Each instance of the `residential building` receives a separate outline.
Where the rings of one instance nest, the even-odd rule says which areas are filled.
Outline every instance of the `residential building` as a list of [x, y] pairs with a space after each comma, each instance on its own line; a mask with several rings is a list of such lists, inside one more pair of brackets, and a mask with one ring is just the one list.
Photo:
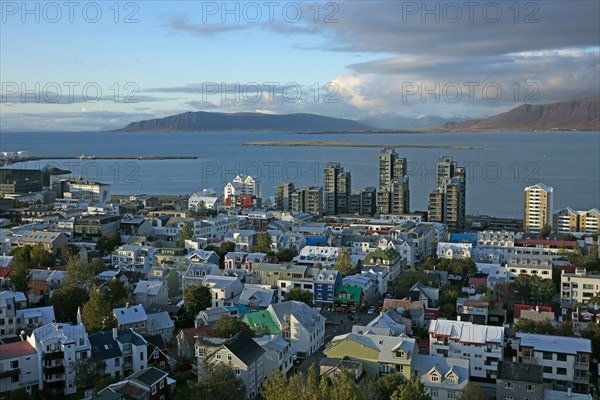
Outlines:
[[79, 360], [91, 357], [91, 348], [87, 333], [83, 325], [72, 325], [60, 323], [51, 323], [35, 329], [27, 340], [31, 346], [35, 348], [37, 353], [37, 366], [39, 373], [38, 388], [49, 388], [65, 395], [75, 394], [77, 390], [76, 377], [76, 370], [71, 365]]
[[437, 258], [450, 259], [470, 259], [472, 252], [472, 247], [471, 243], [458, 243], [438, 242], [437, 253]]
[[142, 305], [137, 305], [131, 306], [128, 304], [124, 307], [113, 309], [113, 313], [117, 321], [117, 328], [120, 330], [132, 329], [139, 333], [147, 333], [147, 325], [148, 317]]
[[117, 233], [121, 216], [117, 215], [92, 215], [88, 216], [76, 217], [73, 226], [73, 241], [78, 242], [86, 242], [93, 243], [97, 242], [99, 238], [110, 233]]
[[435, 190], [429, 194], [428, 209], [428, 220], [431, 222], [438, 222], [446, 224], [449, 230], [458, 231], [464, 230], [465, 224], [466, 202], [466, 171], [464, 167], [458, 167], [455, 161], [450, 157], [442, 157], [436, 165], [437, 175], [437, 185]]
[[245, 306], [250, 311], [262, 310], [267, 309], [269, 305], [277, 302], [278, 298], [276, 290], [267, 285], [261, 285], [245, 284], [237, 302], [237, 303]]
[[143, 246], [132, 244], [126, 244], [117, 248], [111, 255], [112, 266], [121, 270], [138, 271], [145, 273], [149, 272], [153, 265], [154, 257], [158, 250], [157, 248], [150, 246]]
[[410, 201], [409, 178], [408, 176], [401, 176], [389, 184], [385, 187], [379, 189], [377, 193], [377, 199], [378, 213], [381, 214], [393, 215], [397, 214], [401, 215], [410, 213]]
[[189, 211], [198, 212], [203, 206], [205, 210], [217, 210], [218, 197], [217, 193], [212, 188], [208, 188], [196, 193], [194, 193], [189, 197], [188, 202], [188, 207]]
[[319, 216], [323, 214], [323, 188], [319, 186], [309, 186], [305, 188], [297, 190], [292, 194], [292, 212], [298, 212], [307, 213], [312, 215]]
[[0, 291], [0, 339], [6, 337], [14, 336], [20, 334], [17, 330], [17, 312], [27, 306], [27, 299], [23, 292], [7, 291]]
[[148, 335], [160, 335], [165, 342], [169, 342], [173, 341], [174, 337], [174, 323], [170, 316], [168, 311], [162, 311], [160, 312], [147, 314], [147, 326], [146, 330]]
[[91, 351], [91, 357], [97, 361], [104, 361], [106, 365], [105, 373], [116, 379], [121, 379], [133, 373], [147, 368], [148, 341], [141, 335], [132, 330], [118, 330], [115, 328], [109, 331], [105, 331], [97, 332], [89, 336]]
[[[240, 332], [215, 349], [211, 354], [206, 356], [209, 363], [214, 364], [221, 363], [230, 365], [233, 369], [235, 376], [242, 381], [245, 388], [246, 398], [251, 399], [255, 398], [261, 390], [265, 377], [265, 350], [245, 333]], [[199, 361], [199, 380], [204, 375]]]
[[587, 211], [576, 211], [569, 207], [567, 207], [555, 213], [553, 217], [553, 226], [555, 231], [560, 234], [593, 234], [598, 232], [600, 227], [599, 223], [600, 211], [596, 207]]
[[272, 375], [275, 371], [279, 371], [285, 374], [292, 368], [294, 352], [289, 342], [285, 341], [280, 335], [264, 335], [264, 336], [252, 338], [265, 351], [264, 358], [264, 370], [267, 378]]
[[54, 306], [48, 306], [44, 307], [28, 308], [16, 309], [16, 328], [15, 333], [20, 334], [24, 331], [26, 335], [30, 335], [33, 330], [50, 323], [56, 322]]
[[34, 269], [30, 271], [30, 290], [28, 298], [30, 303], [37, 303], [43, 298], [47, 300], [52, 296], [53, 292], [61, 286], [65, 278], [65, 274], [61, 271], [44, 269]]
[[388, 281], [394, 281], [398, 276], [402, 268], [402, 260], [400, 254], [394, 248], [387, 248], [383, 250], [380, 249], [369, 253], [364, 260], [364, 265], [370, 267], [380, 267], [388, 269]]
[[542, 367], [544, 383], [548, 389], [566, 392], [570, 390], [577, 393], [587, 393], [589, 389], [591, 356], [592, 350], [590, 340], [581, 338], [523, 333], [518, 332], [516, 338], [517, 362], [523, 364], [534, 364]]
[[573, 303], [582, 303], [587, 304], [591, 298], [600, 292], [600, 274], [588, 274], [585, 268], [576, 268], [575, 273], [568, 273], [563, 270], [561, 276], [561, 300]]
[[349, 213], [361, 215], [372, 216], [377, 212], [377, 189], [374, 187], [367, 187], [357, 191], [350, 196], [350, 208]]
[[210, 263], [209, 264], [201, 263], [198, 264], [190, 263], [182, 277], [182, 291], [192, 286], [203, 285], [205, 279], [207, 275], [215, 276], [221, 274], [218, 264], [214, 264]]
[[180, 292], [180, 280], [178, 272], [174, 268], [164, 267], [166, 268], [153, 267], [147, 275], [147, 279], [150, 281], [157, 281], [162, 282], [166, 285], [169, 298], [177, 296]]
[[62, 180], [52, 183], [55, 189], [59, 198], [74, 198], [86, 201], [91, 204], [105, 204], [110, 202], [110, 184], [101, 183], [97, 182], [80, 180]]
[[544, 400], [544, 393], [543, 366], [529, 363], [518, 363], [506, 361], [500, 361], [498, 364], [498, 371], [496, 383], [496, 399], [529, 400]]
[[235, 300], [238, 299], [243, 289], [243, 285], [237, 277], [231, 276], [207, 275], [202, 283], [210, 288], [212, 300], [212, 308], [221, 307], [227, 305], [233, 305]]
[[333, 338], [323, 352], [327, 358], [340, 359], [345, 359], [362, 363], [362, 367], [364, 371], [369, 377], [374, 378], [393, 373], [401, 373], [405, 378], [410, 379], [412, 372], [412, 365], [415, 357], [418, 353], [418, 347], [415, 339], [406, 337], [401, 337], [347, 333]]
[[469, 383], [469, 361], [462, 359], [446, 358], [441, 356], [416, 354], [412, 366], [414, 375], [418, 377], [425, 388], [426, 393], [434, 400], [438, 400], [457, 399], [461, 397], [462, 392]]
[[324, 169], [324, 181], [323, 192], [324, 208], [323, 210], [325, 214], [330, 215], [346, 214], [350, 212], [351, 178], [350, 172], [344, 172], [344, 169], [337, 163], [329, 163]]
[[545, 185], [541, 183], [536, 184], [536, 185], [525, 187], [524, 192], [525, 196], [524, 217], [524, 228], [527, 233], [538, 234], [544, 225], [552, 227], [553, 209], [553, 188]]
[[154, 367], [151, 367], [146, 369], [136, 372], [129, 376], [124, 380], [110, 385], [98, 394], [104, 394], [108, 392], [120, 394], [126, 399], [133, 398], [137, 400], [164, 400], [170, 398], [174, 385], [174, 381], [169, 378], [167, 372]]
[[334, 297], [338, 288], [342, 285], [342, 276], [337, 270], [320, 269], [314, 277], [313, 296], [313, 304], [318, 307], [331, 307], [334, 302]]
[[473, 377], [495, 379], [497, 372], [497, 362], [503, 359], [504, 333], [504, 327], [481, 325], [476, 325], [470, 322], [446, 320], [432, 320], [429, 326], [430, 354], [453, 358], [462, 358], [470, 361], [470, 375]]
[[223, 198], [226, 203], [230, 196], [254, 196], [260, 199], [261, 186], [260, 181], [248, 176], [242, 174], [236, 176], [233, 181], [230, 182], [225, 185], [224, 189]]
[[151, 303], [161, 304], [163, 305], [168, 303], [169, 300], [167, 282], [155, 280], [140, 280], [137, 284], [133, 292], [133, 297], [135, 302], [140, 304], [144, 307], [148, 307]]
[[36, 348], [31, 345], [28, 341], [17, 341], [0, 345], [0, 395], [6, 394], [21, 389], [26, 390], [30, 395], [38, 388], [41, 370], [38, 364], [38, 356]]
[[292, 210], [292, 195], [295, 191], [294, 184], [290, 182], [284, 182], [276, 187], [275, 192], [275, 207], [277, 210], [288, 211]]
[[32, 246], [41, 245], [46, 251], [50, 252], [54, 255], [56, 255], [58, 251], [64, 244], [68, 243], [68, 238], [64, 233], [60, 232], [38, 231], [28, 231], [19, 238], [17, 242], [18, 246], [22, 247], [26, 245]]
[[0, 171], [0, 196], [24, 193], [41, 192], [46, 186], [46, 188], [50, 187], [50, 180], [48, 170], [47, 168], [42, 169], [2, 168]]

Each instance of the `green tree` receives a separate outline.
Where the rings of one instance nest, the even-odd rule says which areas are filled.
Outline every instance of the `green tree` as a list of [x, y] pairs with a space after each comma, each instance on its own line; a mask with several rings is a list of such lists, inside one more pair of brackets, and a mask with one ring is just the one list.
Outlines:
[[192, 319], [200, 312], [211, 306], [212, 302], [211, 293], [209, 287], [202, 285], [198, 285], [194, 286], [191, 286], [185, 289], [183, 294], [184, 306], [186, 311]]
[[398, 277], [394, 280], [388, 290], [395, 298], [403, 298], [409, 296], [409, 292], [411, 287], [418, 282], [425, 284], [429, 283], [428, 282], [427, 275], [420, 271], [413, 269], [408, 269], [401, 272]]
[[81, 306], [88, 301], [89, 297], [87, 292], [84, 288], [76, 286], [67, 286], [66, 285], [55, 290], [49, 302], [50, 304], [54, 306], [55, 314], [57, 322], [63, 322], [76, 323], [77, 308]]
[[547, 304], [551, 302], [556, 290], [554, 283], [551, 279], [543, 279], [538, 276], [521, 274], [515, 280], [513, 284], [516, 291], [523, 300], [525, 302], [529, 304]]
[[379, 399], [386, 400], [390, 399], [390, 398], [399, 386], [406, 384], [406, 378], [400, 373], [391, 373], [377, 379], [376, 382], [379, 392]]
[[197, 215], [201, 216], [205, 216], [206, 214], [206, 206], [204, 201], [200, 201], [197, 206]]
[[337, 256], [335, 264], [335, 269], [342, 274], [343, 277], [353, 275], [359, 273], [358, 268], [353, 268], [351, 262], [350, 254], [345, 249], [340, 249]]
[[225, 259], [225, 255], [230, 252], [234, 252], [236, 247], [235, 248], [235, 243], [231, 242], [223, 242], [220, 246], [216, 251], [216, 254], [219, 256], [220, 260], [220, 267], [223, 268], [224, 266]]
[[573, 324], [572, 321], [571, 321], [565, 320], [567, 321], [564, 321], [556, 327], [555, 335], [560, 336], [565, 336], [567, 337], [574, 336], [573, 328]]
[[440, 311], [440, 315], [445, 318], [450, 319], [455, 319], [457, 314], [456, 313], [456, 302], [460, 294], [457, 288], [451, 285], [447, 285], [439, 290], [439, 300], [438, 300]]
[[79, 256], [80, 252], [80, 250], [78, 246], [73, 244], [67, 244], [69, 243], [62, 245], [59, 250], [59, 256], [65, 261], [69, 259], [70, 257]]
[[309, 369], [306, 375], [297, 373], [290, 376], [289, 377], [277, 370], [266, 380], [262, 393], [266, 400], [288, 400], [291, 394], [296, 398], [304, 400], [330, 400], [330, 386], [326, 380], [320, 378], [316, 373], [314, 363]]
[[293, 260], [293, 259], [297, 254], [296, 248], [293, 246], [289, 248], [287, 248], [281, 249], [277, 251], [276, 255], [279, 262], [289, 262]]
[[581, 333], [582, 337], [590, 340], [592, 345], [592, 356], [596, 359], [600, 359], [600, 326], [593, 323], [589, 323], [586, 327]]
[[205, 370], [208, 370], [205, 377], [199, 381], [193, 380], [187, 381], [187, 387], [181, 388], [178, 386], [177, 392], [174, 397], [175, 400], [190, 400], [203, 399], [226, 400], [241, 400], [245, 398], [245, 388], [243, 382], [236, 377], [232, 367], [228, 364], [221, 363], [211, 366], [205, 366]]
[[9, 400], [33, 400], [34, 398], [33, 396], [29, 395], [25, 389], [18, 389], [16, 390], [11, 390], [7, 398]]
[[43, 267], [54, 266], [54, 260], [55, 258], [53, 254], [45, 249], [42, 245], [36, 245], [31, 248], [30, 255], [30, 260], [31, 266], [39, 267]]
[[305, 303], [311, 307], [313, 306], [313, 294], [309, 291], [298, 288], [293, 288], [286, 293], [284, 297], [286, 301], [294, 300]]
[[92, 358], [82, 358], [74, 362], [75, 374], [75, 383], [78, 388], [88, 388], [93, 387], [96, 382], [102, 377], [104, 376], [106, 368], [106, 362], [102, 360], [96, 360]]
[[22, 292], [27, 294], [29, 291], [30, 275], [28, 266], [24, 263], [19, 263], [13, 266], [10, 272], [10, 278], [12, 286], [16, 292], [17, 291]]
[[217, 321], [214, 329], [212, 335], [213, 337], [226, 338], [230, 338], [234, 336], [239, 332], [244, 331], [248, 336], [253, 337], [254, 333], [248, 324], [232, 316], [228, 315], [222, 315]]
[[537, 321], [532, 320], [524, 318], [520, 318], [517, 323], [513, 324], [512, 328], [514, 333], [520, 332], [523, 333], [529, 333], [538, 334], [553, 335], [556, 333], [556, 329], [550, 320], [546, 320], [537, 322]]
[[93, 275], [88, 263], [82, 260], [78, 257], [72, 257], [67, 261], [66, 268], [66, 274], [64, 284], [68, 286], [72, 286], [83, 287], [91, 283]]
[[543, 239], [547, 239], [551, 231], [551, 227], [547, 224], [543, 224], [542, 228], [541, 228], [539, 233], [541, 238]]
[[111, 308], [115, 308], [124, 306], [129, 298], [129, 292], [122, 282], [116, 279], [113, 279], [107, 283], [105, 293], [105, 301], [109, 304]]
[[89, 263], [89, 272], [91, 276], [95, 276], [107, 270], [106, 266], [101, 258], [93, 258]]
[[185, 240], [193, 239], [194, 237], [193, 226], [190, 222], [186, 222], [183, 227], [178, 241], [177, 243], [178, 247], [184, 247], [185, 245]]
[[470, 383], [469, 383], [461, 393], [459, 400], [486, 400], [485, 394], [481, 388], [480, 386]]
[[256, 237], [255, 243], [252, 247], [252, 252], [264, 253], [266, 254], [271, 253], [271, 239], [270, 235], [266, 232], [259, 232]]
[[110, 233], [105, 235], [104, 235], [99, 238], [96, 244], [96, 250], [100, 251], [104, 255], [108, 255], [123, 243], [122, 242], [120, 235], [116, 233]]
[[82, 321], [86, 328], [86, 331], [90, 334], [97, 332], [111, 329], [117, 326], [115, 317], [111, 312], [107, 312], [105, 299], [99, 289], [93, 284], [89, 292], [89, 299], [83, 306], [82, 317]]
[[392, 395], [390, 400], [432, 400], [432, 398], [425, 392], [425, 388], [418, 377], [411, 377], [410, 381], [403, 385], [398, 388]]

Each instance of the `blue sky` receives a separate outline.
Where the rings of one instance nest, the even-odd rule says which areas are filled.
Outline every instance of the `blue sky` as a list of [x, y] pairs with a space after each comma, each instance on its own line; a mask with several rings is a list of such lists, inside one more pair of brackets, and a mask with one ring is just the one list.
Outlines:
[[[204, 2], [197, 1], [75, 2], [71, 21], [65, 2], [27, 2], [26, 11], [22, 2], [1, 1], [0, 60], [2, 130], [89, 130], [118, 128], [136, 120], [160, 117], [187, 111], [255, 111], [279, 113], [308, 112], [354, 119], [386, 112], [411, 117], [426, 114], [447, 117], [462, 116], [479, 117], [504, 111], [526, 102], [546, 102], [597, 95], [600, 90], [600, 3], [596, 1], [555, 1], [517, 2], [480, 2], [476, 9], [468, 9], [463, 2], [394, 2], [390, 1], [310, 2]], [[224, 83], [239, 96], [202, 93], [215, 89], [210, 83]], [[284, 96], [283, 87], [272, 87], [275, 96], [269, 101], [269, 81], [288, 86]], [[124, 97], [135, 89], [134, 103], [124, 103]], [[91, 101], [99, 87], [103, 96], [98, 102]], [[69, 99], [69, 85], [74, 83], [74, 97]], [[38, 93], [23, 96], [23, 88]], [[88, 86], [87, 98], [82, 97], [84, 84]], [[302, 97], [294, 98], [298, 88], [302, 90]], [[499, 88], [502, 96], [491, 99]], [[252, 22], [258, 9], [262, 16]], [[120, 98], [114, 98], [117, 83]]]

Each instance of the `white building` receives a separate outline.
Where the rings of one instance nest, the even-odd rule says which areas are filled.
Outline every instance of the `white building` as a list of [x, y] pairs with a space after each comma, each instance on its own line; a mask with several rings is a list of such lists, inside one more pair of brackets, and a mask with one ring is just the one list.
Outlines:
[[27, 299], [24, 293], [12, 291], [0, 291], [0, 338], [17, 335], [19, 333], [17, 330], [17, 311], [26, 307], [27, 305]]
[[254, 339], [253, 340], [265, 351], [264, 360], [264, 370], [267, 378], [273, 374], [277, 370], [285, 374], [293, 367], [293, 358], [294, 352], [289, 342], [285, 341], [280, 335], [265, 335]]
[[112, 264], [113, 267], [125, 270], [136, 271], [148, 273], [152, 267], [155, 253], [157, 252], [157, 248], [150, 246], [142, 246], [130, 244], [126, 244], [121, 246], [114, 251], [111, 256]]
[[133, 373], [147, 368], [148, 342], [142, 335], [137, 333], [132, 330], [118, 330], [115, 328], [110, 331], [97, 332], [89, 336], [91, 347], [91, 356], [94, 360], [106, 362], [106, 368], [105, 373], [116, 379], [120, 379]]
[[561, 281], [561, 300], [576, 303], [588, 303], [591, 298], [600, 292], [600, 275], [596, 274], [587, 274], [586, 268], [577, 268], [575, 273], [568, 273], [562, 270]]
[[8, 393], [16, 390], [23, 389], [32, 395], [32, 390], [38, 387], [40, 379], [41, 370], [38, 364], [38, 355], [36, 350], [28, 341], [18, 341], [5, 344], [0, 344], [0, 395]]
[[243, 285], [237, 277], [216, 275], [207, 275], [202, 283], [210, 288], [212, 300], [212, 308], [221, 307], [227, 305], [233, 305], [235, 300], [239, 297], [243, 289]]
[[147, 333], [147, 325], [148, 317], [142, 305], [129, 306], [129, 303], [124, 307], [113, 309], [113, 313], [117, 321], [118, 330], [132, 329], [140, 333]]
[[459, 243], [439, 242], [437, 246], [437, 257], [444, 259], [467, 259], [471, 258], [472, 248], [472, 243]]
[[254, 179], [250, 176], [242, 175], [237, 175], [234, 180], [226, 184], [224, 190], [224, 200], [226, 200], [232, 195], [246, 195], [260, 197], [261, 188], [260, 181]]
[[214, 189], [210, 188], [206, 188], [199, 192], [192, 194], [188, 200], [188, 209], [191, 211], [198, 212], [199, 205], [203, 203], [206, 210], [216, 210], [218, 202], [218, 196]]
[[421, 383], [425, 386], [425, 391], [431, 396], [432, 400], [438, 400], [455, 399], [460, 398], [462, 392], [469, 383], [469, 361], [464, 359], [447, 358], [440, 356], [434, 356], [417, 354], [414, 358], [414, 361], [412, 366], [413, 374], [420, 378]]
[[272, 319], [278, 326], [284, 339], [290, 342], [295, 352], [304, 354], [307, 358], [324, 344], [325, 326], [325, 319], [318, 310], [312, 308], [302, 302], [292, 301], [287, 301], [280, 303], [273, 304], [267, 309]]
[[469, 322], [446, 320], [432, 320], [429, 327], [430, 355], [440, 355], [450, 358], [460, 358], [469, 360], [470, 366], [470, 375], [474, 377], [496, 379], [498, 361], [503, 359], [504, 333], [504, 327], [481, 325], [476, 325]]
[[34, 330], [28, 341], [37, 351], [37, 359], [39, 374], [38, 385], [40, 389], [47, 387], [59, 390], [66, 395], [74, 394], [77, 390], [75, 382], [76, 375], [75, 364], [79, 360], [91, 357], [91, 348], [87, 333], [83, 325], [72, 325], [60, 323], [51, 323]]

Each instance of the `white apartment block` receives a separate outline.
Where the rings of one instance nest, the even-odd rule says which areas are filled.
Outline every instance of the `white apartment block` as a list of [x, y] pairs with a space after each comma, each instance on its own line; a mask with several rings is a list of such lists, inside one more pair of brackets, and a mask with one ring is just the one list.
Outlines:
[[216, 192], [211, 188], [207, 188], [209, 189], [204, 189], [200, 192], [195, 193], [190, 196], [188, 200], [188, 209], [191, 211], [197, 212], [199, 208], [200, 204], [204, 204], [205, 210], [215, 210], [218, 202], [218, 196]]
[[112, 266], [123, 270], [138, 271], [148, 273], [152, 267], [154, 256], [157, 251], [157, 249], [151, 246], [143, 246], [127, 244], [121, 246], [114, 251], [111, 256]]
[[564, 301], [578, 303], [588, 303], [591, 298], [600, 292], [600, 275], [594, 274], [587, 274], [586, 268], [579, 268], [573, 273], [568, 273], [562, 270], [561, 281], [561, 299]]
[[469, 322], [448, 320], [432, 320], [429, 327], [430, 354], [453, 358], [459, 358], [469, 360], [470, 374], [474, 377], [496, 379], [498, 361], [503, 359], [504, 333], [504, 327], [481, 325], [476, 325]]
[[472, 243], [459, 243], [439, 242], [437, 246], [437, 257], [444, 259], [467, 259], [471, 258], [472, 248]]
[[591, 352], [592, 352], [591, 343], [589, 339], [525, 333], [517, 333], [517, 362], [541, 365], [543, 369], [544, 385], [552, 390], [565, 391], [573, 391], [579, 393], [587, 393], [589, 388]]
[[33, 388], [37, 387], [39, 383], [39, 376], [40, 370], [38, 366], [38, 355], [36, 350], [28, 341], [19, 341], [0, 345], [0, 397], [3, 393], [7, 393], [24, 388], [30, 395]]
[[260, 197], [260, 193], [261, 189], [260, 181], [254, 179], [250, 176], [242, 175], [238, 175], [234, 180], [226, 184], [224, 188], [224, 200], [226, 200], [232, 195], [246, 195]]

